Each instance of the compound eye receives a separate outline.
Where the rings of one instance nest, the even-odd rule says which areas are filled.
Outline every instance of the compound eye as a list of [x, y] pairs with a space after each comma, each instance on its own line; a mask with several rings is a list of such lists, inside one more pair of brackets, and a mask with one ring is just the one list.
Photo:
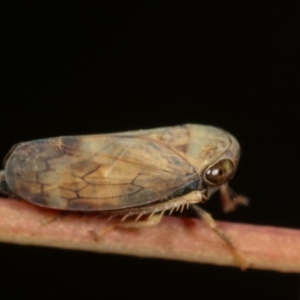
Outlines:
[[221, 185], [228, 181], [233, 175], [235, 169], [234, 164], [231, 160], [227, 159], [224, 159], [219, 161], [213, 165], [209, 166], [205, 173], [205, 179], [208, 184], [217, 185]]

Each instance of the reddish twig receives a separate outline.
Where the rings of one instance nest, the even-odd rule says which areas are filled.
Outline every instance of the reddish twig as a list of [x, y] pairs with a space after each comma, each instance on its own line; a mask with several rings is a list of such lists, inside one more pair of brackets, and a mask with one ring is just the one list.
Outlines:
[[[100, 234], [110, 227], [112, 223], [95, 215], [85, 215], [74, 213], [61, 217], [59, 212], [34, 206], [24, 201], [0, 198], [0, 241], [25, 245], [34, 245], [91, 251], [103, 253], [110, 253], [131, 255], [143, 257], [151, 257], [180, 260], [201, 263], [209, 263], [219, 265], [236, 266], [230, 251], [222, 240], [200, 220], [165, 216], [160, 224], [153, 227], [137, 229], [125, 229], [117, 228], [104, 234]], [[218, 222], [218, 224], [230, 238], [237, 250], [250, 264], [250, 268], [288, 272], [300, 272], [300, 231], [296, 230], [263, 226]], [[100, 233], [99, 241], [95, 241], [95, 237], [94, 233]]]

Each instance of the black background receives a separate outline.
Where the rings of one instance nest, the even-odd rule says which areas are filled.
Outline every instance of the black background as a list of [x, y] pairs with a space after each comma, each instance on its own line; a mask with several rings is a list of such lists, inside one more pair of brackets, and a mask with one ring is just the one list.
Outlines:
[[[300, 228], [299, 168], [298, 141], [299, 133], [299, 112], [297, 102], [299, 98], [299, 33], [296, 29], [299, 16], [296, 7], [275, 4], [270, 2], [256, 3], [244, 1], [240, 4], [217, 4], [213, 2], [198, 5], [187, 1], [172, 5], [157, 1], [142, 1], [138, 3], [112, 3], [108, 6], [90, 6], [84, 3], [68, 5], [38, 4], [30, 5], [26, 3], [13, 7], [0, 2], [1, 47], [1, 92], [0, 154], [2, 158], [13, 144], [22, 141], [55, 136], [102, 133], [159, 127], [188, 123], [208, 124], [224, 128], [236, 136], [242, 147], [241, 161], [235, 177], [231, 184], [235, 191], [247, 195], [251, 200], [251, 205], [227, 216], [223, 214], [216, 196], [205, 206], [217, 219], [255, 224]], [[179, 262], [137, 258], [1, 244], [1, 290], [13, 296], [76, 296], [109, 299], [113, 297], [152, 298], [162, 295], [195, 298], [222, 296], [234, 299], [260, 297], [272, 297], [276, 299], [299, 299], [299, 275], [249, 270], [244, 273], [237, 269]]]

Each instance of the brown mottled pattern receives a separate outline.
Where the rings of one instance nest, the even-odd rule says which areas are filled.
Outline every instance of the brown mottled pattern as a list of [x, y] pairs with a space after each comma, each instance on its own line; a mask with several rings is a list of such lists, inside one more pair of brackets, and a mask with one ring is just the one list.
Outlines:
[[33, 141], [19, 144], [7, 159], [4, 172], [6, 181], [11, 191], [24, 199], [36, 204], [52, 208], [83, 211], [92, 210], [104, 211], [121, 209], [146, 205], [166, 197], [196, 181], [200, 178], [207, 165], [225, 153], [235, 159], [239, 150], [238, 144], [233, 137], [221, 130], [212, 127], [197, 125], [185, 125], [150, 130], [120, 133], [108, 135], [72, 136]]
[[21, 197], [36, 204], [59, 209], [90, 210], [106, 210], [141, 205], [152, 202], [168, 195], [178, 189], [198, 179], [192, 167], [162, 144], [158, 144], [150, 140], [142, 138], [121, 137], [84, 136], [82, 137], [72, 137], [29, 142], [20, 144], [11, 155], [7, 162], [5, 172], [6, 180], [12, 192], [16, 193]]

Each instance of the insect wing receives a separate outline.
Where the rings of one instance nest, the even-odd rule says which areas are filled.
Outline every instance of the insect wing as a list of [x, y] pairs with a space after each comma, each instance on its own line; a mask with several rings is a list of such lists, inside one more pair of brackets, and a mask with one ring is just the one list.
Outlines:
[[5, 167], [6, 180], [11, 191], [26, 200], [39, 205], [59, 209], [83, 211], [108, 210], [119, 209], [144, 205], [164, 198], [198, 180], [198, 177], [193, 168], [185, 159], [178, 155], [176, 151], [159, 141], [140, 136], [123, 136], [95, 135], [93, 136], [72, 136], [33, 141], [19, 144], [8, 158]]

